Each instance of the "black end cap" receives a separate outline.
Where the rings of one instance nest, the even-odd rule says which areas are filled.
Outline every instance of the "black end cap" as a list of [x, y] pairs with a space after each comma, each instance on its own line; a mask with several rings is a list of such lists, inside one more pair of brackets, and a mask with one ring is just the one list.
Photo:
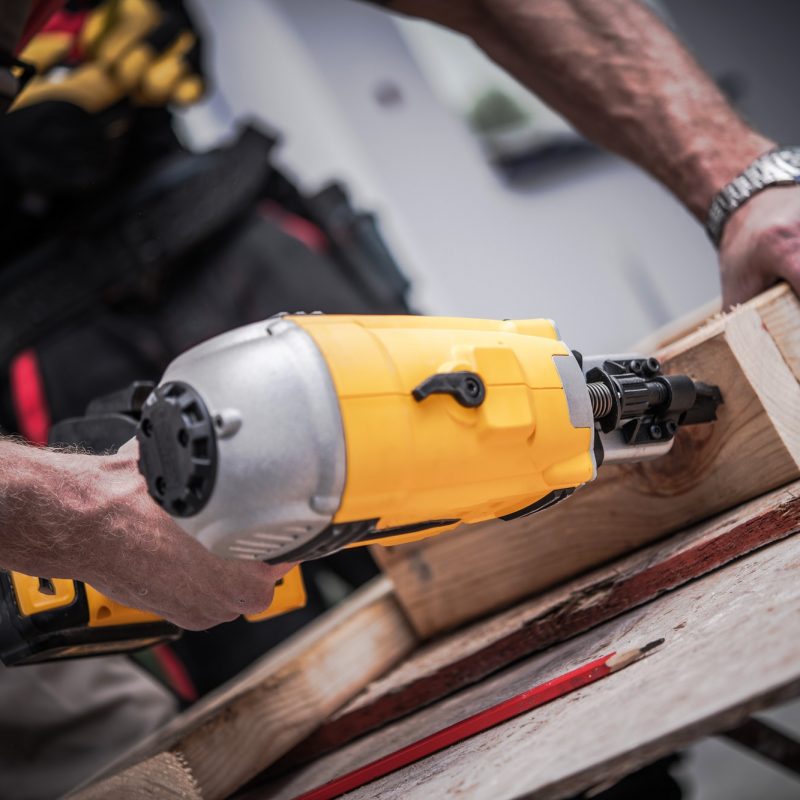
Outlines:
[[199, 513], [209, 500], [214, 488], [217, 468], [217, 446], [213, 420], [200, 395], [190, 386], [181, 382], [169, 382], [155, 389], [143, 407], [141, 419], [136, 434], [140, 450], [139, 470], [145, 478], [151, 497], [174, 517], [189, 517]]
[[717, 420], [717, 410], [719, 406], [724, 404], [724, 399], [718, 386], [698, 381], [694, 383], [696, 394], [695, 403], [681, 417], [680, 424], [685, 425], [700, 424]]

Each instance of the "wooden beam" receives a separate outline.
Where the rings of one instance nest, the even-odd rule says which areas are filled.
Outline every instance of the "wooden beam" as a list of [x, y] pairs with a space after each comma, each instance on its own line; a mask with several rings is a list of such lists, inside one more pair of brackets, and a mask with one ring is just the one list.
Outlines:
[[635, 353], [650, 354], [691, 334], [705, 325], [714, 318], [721, 314], [721, 297], [718, 296], [695, 309], [668, 323], [638, 341], [629, 351]]
[[371, 681], [385, 673], [416, 647], [417, 640], [394, 598], [390, 582], [383, 578], [372, 582], [259, 661], [237, 679], [207, 696], [115, 767], [113, 776], [93, 786], [84, 797], [118, 796], [116, 788], [124, 785], [130, 797], [146, 796], [152, 775], [161, 772], [166, 761], [172, 763], [177, 759], [196, 786], [202, 800], [225, 798], [312, 732], [324, 720], [362, 690]]
[[170, 753], [163, 753], [157, 756], [135, 765], [127, 770], [89, 787], [80, 792], [77, 796], [82, 800], [107, 800], [111, 797], [122, 800], [205, 800], [191, 772], [177, 755]]
[[800, 300], [789, 288], [786, 284], [782, 284], [761, 295], [754, 301], [754, 305], [787, 364], [797, 379], [800, 380], [800, 325], [798, 321], [800, 317]]
[[725, 400], [716, 423], [680, 430], [671, 454], [661, 459], [640, 464], [601, 467], [599, 479], [554, 509], [517, 521], [484, 523], [398, 548], [373, 548], [376, 558], [394, 581], [397, 595], [418, 633], [425, 638], [479, 618], [673, 532], [785, 484], [800, 477], [800, 389], [788, 361], [800, 350], [800, 314], [796, 297], [780, 287], [665, 348], [658, 354], [667, 372], [684, 373], [720, 386]]
[[757, 549], [800, 531], [800, 480], [639, 551], [560, 586], [499, 615], [474, 624], [423, 647], [382, 678], [377, 680], [268, 771], [274, 777], [386, 724], [469, 686], [518, 660], [584, 632]]
[[276, 782], [254, 787], [242, 797], [247, 800], [287, 800], [357, 767], [614, 649], [621, 652], [665, 636], [665, 643], [641, 661], [617, 674], [451, 747], [349, 794], [347, 800], [427, 800], [431, 798], [468, 796], [472, 800], [557, 800], [614, 782], [630, 772], [707, 735], [730, 729], [754, 712], [800, 694], [800, 664], [794, 632], [800, 611], [800, 536], [792, 536], [752, 554], [572, 640], [537, 655], [489, 679], [357, 741]]

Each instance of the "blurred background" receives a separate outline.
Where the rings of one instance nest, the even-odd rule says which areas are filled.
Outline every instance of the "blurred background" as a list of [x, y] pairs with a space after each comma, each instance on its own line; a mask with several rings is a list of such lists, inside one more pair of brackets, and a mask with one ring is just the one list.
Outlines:
[[[411, 282], [409, 305], [423, 313], [498, 318], [552, 317], [569, 345], [587, 353], [621, 350], [719, 295], [716, 255], [700, 225], [661, 187], [630, 164], [597, 149], [460, 36], [426, 23], [396, 17], [354, 0], [185, 0], [186, 12], [177, 0], [156, 0], [163, 17], [153, 37], [186, 44], [174, 54], [202, 72], [209, 91], [199, 103], [180, 109], [170, 92], [141, 100], [106, 78], [106, 94], [83, 107], [68, 92], [97, 79], [98, 68], [72, 39], [81, 26], [67, 14], [54, 34], [67, 36], [69, 47], [47, 66], [33, 101], [3, 118], [0, 128], [0, 166], [7, 223], [1, 232], [7, 288], [40, 270], [50, 281], [47, 304], [19, 304], [43, 317], [14, 345], [8, 376], [0, 376], [0, 429], [45, 444], [52, 423], [84, 413], [88, 402], [139, 379], [157, 380], [175, 355], [217, 333], [280, 311], [405, 312], [405, 284], [363, 210], [374, 211], [390, 250]], [[662, 0], [650, 4], [673, 26], [744, 116], [779, 143], [800, 140], [800, 109], [794, 99], [800, 5], [796, 0]], [[253, 627], [239, 620], [158, 651], [152, 670], [185, 669], [175, 690], [186, 704], [210, 690], [375, 573], [369, 555], [363, 549], [314, 563], [306, 573], [311, 597], [306, 610]], [[692, 748], [678, 766], [689, 797], [699, 800], [787, 799], [800, 797], [797, 780], [716, 738]], [[800, 702], [769, 713], [772, 722], [800, 736]], [[67, 308], [61, 297], [93, 277], [83, 302]], [[239, 134], [251, 122], [279, 141], [273, 150], [265, 138]], [[334, 180], [347, 187], [353, 208], [343, 194], [319, 193]], [[70, 0], [71, 12], [97, 6], [96, 0]], [[119, 266], [119, 281], [105, 277], [110, 265]]]
[[[206, 148], [226, 137], [236, 119], [256, 117], [283, 135], [276, 157], [309, 191], [333, 177], [346, 179], [358, 204], [378, 211], [384, 233], [413, 282], [413, 304], [428, 313], [499, 317], [551, 316], [571, 344], [584, 351], [624, 347], [717, 295], [716, 257], [701, 228], [667, 192], [633, 167], [584, 143], [565, 123], [488, 60], [468, 40], [430, 24], [393, 17], [351, 0], [238, 0], [235, 8], [208, 0], [193, 0], [191, 7], [208, 32], [209, 65], [217, 88], [206, 102], [183, 114], [183, 136], [193, 147]], [[794, 37], [800, 18], [800, 3], [784, 0], [756, 4], [745, 0], [664, 0], [656, 5], [747, 117], [778, 141], [793, 141], [800, 126], [800, 108], [792, 101]]]
[[[716, 255], [700, 226], [664, 189], [634, 167], [585, 143], [567, 124], [481, 54], [470, 41], [428, 23], [394, 17], [350, 0], [237, 0], [236, 6], [208, 0], [192, 0], [191, 7], [206, 29], [215, 90], [204, 103], [181, 114], [181, 134], [188, 146], [203, 149], [226, 139], [238, 119], [255, 117], [283, 136], [275, 158], [310, 192], [334, 177], [347, 181], [357, 205], [377, 210], [384, 234], [412, 282], [412, 303], [426, 313], [495, 317], [552, 317], [568, 342], [585, 352], [623, 348], [718, 295]], [[782, 142], [796, 141], [800, 127], [800, 105], [794, 103], [800, 4], [793, 0], [703, 0], [665, 0], [652, 4], [671, 24], [744, 115], [768, 135]], [[797, 780], [719, 738], [692, 747], [676, 770], [694, 800], [746, 800], [757, 796], [778, 800], [800, 797]], [[800, 703], [766, 714], [773, 723], [800, 736]]]

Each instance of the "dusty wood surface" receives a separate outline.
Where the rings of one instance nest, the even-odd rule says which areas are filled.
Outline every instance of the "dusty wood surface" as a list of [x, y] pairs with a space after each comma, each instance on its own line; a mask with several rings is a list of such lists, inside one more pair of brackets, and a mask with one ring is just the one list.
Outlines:
[[522, 658], [581, 633], [758, 548], [800, 531], [800, 480], [639, 551], [559, 587], [492, 618], [477, 623], [422, 648], [370, 686], [270, 769], [270, 774], [277, 775], [461, 689]]
[[107, 800], [112, 797], [116, 800], [193, 800], [204, 800], [202, 793], [188, 766], [178, 755], [171, 753], [163, 753], [159, 756], [134, 766], [124, 773], [113, 776], [99, 784], [91, 786], [83, 791], [69, 795], [76, 800]]
[[135, 798], [150, 767], [157, 768], [167, 750], [179, 758], [197, 784], [203, 800], [225, 798], [312, 732], [320, 723], [412, 651], [418, 642], [395, 600], [389, 580], [382, 578], [371, 583], [262, 659], [235, 680], [202, 700], [116, 767], [116, 777], [94, 789], [96, 796], [102, 796], [103, 786], [115, 797], [118, 785], [128, 786], [130, 798]]
[[785, 484], [800, 477], [800, 387], [788, 363], [792, 352], [796, 352], [800, 315], [796, 298], [781, 287], [702, 328], [660, 352], [666, 371], [687, 374], [721, 386], [725, 401], [716, 423], [681, 430], [670, 455], [649, 463], [603, 467], [599, 479], [553, 510], [507, 523], [497, 521], [460, 530], [399, 548], [374, 548], [375, 556], [394, 581], [397, 594], [420, 636], [428, 637], [495, 611], [666, 535]]
[[614, 780], [705, 735], [730, 729], [753, 712], [800, 693], [800, 645], [796, 644], [800, 609], [800, 536], [792, 536], [758, 551], [570, 641], [539, 654], [487, 680], [338, 750], [276, 783], [253, 788], [245, 796], [250, 800], [286, 800], [541, 682], [614, 649], [620, 652], [663, 636], [667, 641], [644, 660], [595, 684], [438, 753], [347, 795], [349, 800], [425, 800], [458, 796], [472, 800], [557, 800]]

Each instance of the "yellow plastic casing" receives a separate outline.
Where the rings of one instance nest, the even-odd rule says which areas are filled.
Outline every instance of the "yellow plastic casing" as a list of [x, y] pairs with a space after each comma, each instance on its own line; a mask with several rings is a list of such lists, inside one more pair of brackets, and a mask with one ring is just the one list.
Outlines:
[[[43, 592], [41, 579], [18, 572], [12, 572], [11, 576], [19, 610], [22, 615], [30, 617], [39, 614], [69, 607], [77, 597], [76, 583], [70, 579], [51, 579], [47, 581], [48, 590]], [[161, 618], [151, 613], [127, 607], [106, 597], [89, 585], [84, 585], [88, 609], [88, 618], [84, 622], [90, 627], [100, 627], [143, 623], [157, 621]]]
[[258, 622], [305, 607], [306, 601], [306, 593], [300, 567], [298, 566], [289, 571], [276, 585], [272, 602], [268, 608], [257, 614], [245, 616], [249, 622]]
[[[87, 584], [86, 591], [89, 610], [89, 627], [134, 624], [162, 619], [157, 615], [125, 606], [108, 598]], [[296, 567], [287, 573], [276, 585], [272, 602], [269, 607], [259, 614], [246, 616], [247, 621], [257, 622], [304, 607], [306, 602], [306, 594], [300, 568]]]
[[72, 604], [76, 597], [75, 583], [70, 579], [53, 579], [48, 582], [52, 592], [42, 592], [40, 578], [13, 571], [11, 577], [19, 611], [23, 615], [29, 617], [39, 613], [47, 612], [66, 607]]
[[[70, 579], [52, 579], [48, 581], [48, 592], [43, 592], [40, 578], [13, 571], [11, 576], [19, 612], [26, 617], [69, 607], [77, 597], [76, 582]], [[158, 621], [163, 619], [155, 614], [123, 605], [107, 597], [88, 584], [84, 584], [89, 617], [81, 621], [90, 628], [132, 625]], [[304, 607], [306, 602], [306, 592], [299, 566], [295, 567], [286, 574], [276, 586], [272, 602], [266, 610], [258, 614], [247, 616], [248, 621], [260, 621]]]
[[163, 618], [153, 613], [126, 606], [107, 597], [87, 584], [85, 587], [89, 612], [89, 618], [88, 623], [89, 627], [105, 627], [153, 622], [159, 621]]
[[[554, 359], [573, 357], [549, 320], [502, 321], [408, 316], [373, 316], [300, 315], [287, 317], [310, 334], [327, 362], [338, 395], [346, 444], [346, 484], [334, 524], [379, 518], [378, 530], [442, 520], [476, 523], [517, 512], [557, 489], [580, 486], [594, 477], [593, 429], [572, 427], [567, 397]], [[478, 407], [466, 408], [449, 395], [432, 395], [418, 403], [411, 391], [433, 374], [461, 371], [477, 372], [486, 387], [485, 401]], [[379, 539], [380, 544], [398, 544], [437, 534], [459, 523]]]

